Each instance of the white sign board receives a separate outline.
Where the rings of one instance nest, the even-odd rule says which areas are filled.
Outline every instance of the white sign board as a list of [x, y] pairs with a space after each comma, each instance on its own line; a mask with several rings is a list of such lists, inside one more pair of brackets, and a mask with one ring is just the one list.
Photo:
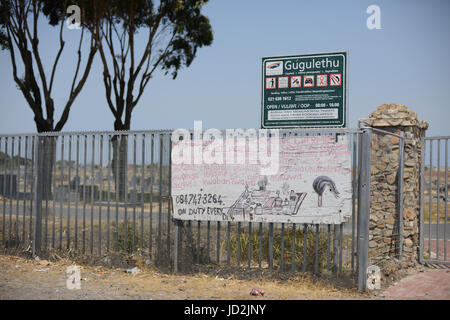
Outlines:
[[[333, 136], [317, 136], [301, 137], [295, 136], [271, 138], [266, 139], [279, 139], [278, 173], [270, 175], [261, 175], [260, 164], [250, 163], [251, 155], [248, 146], [245, 150], [245, 163], [237, 164], [224, 163], [220, 164], [172, 164], [172, 194], [174, 209], [174, 218], [184, 220], [275, 222], [320, 224], [338, 224], [344, 222], [346, 217], [351, 215], [352, 186], [351, 179], [351, 156], [348, 137], [340, 134], [337, 138]], [[201, 140], [188, 142], [194, 147], [206, 147], [209, 143]], [[172, 145], [173, 151], [180, 142], [175, 141]]]

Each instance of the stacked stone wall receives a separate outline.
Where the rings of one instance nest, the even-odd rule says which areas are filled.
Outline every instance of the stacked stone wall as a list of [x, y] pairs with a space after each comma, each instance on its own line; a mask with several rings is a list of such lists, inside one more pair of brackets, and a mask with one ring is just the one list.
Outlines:
[[[383, 104], [366, 119], [360, 120], [367, 126], [400, 135], [403, 131], [404, 142], [403, 177], [399, 177], [399, 154], [400, 138], [396, 136], [379, 132], [374, 129], [372, 143], [371, 186], [371, 197], [369, 231], [369, 264], [383, 264], [383, 262], [395, 260], [400, 264], [399, 256], [400, 236], [403, 237], [401, 267], [411, 266], [417, 263], [419, 259], [420, 188], [421, 150], [423, 138], [428, 125], [425, 121], [418, 120], [416, 112], [409, 110], [406, 105], [392, 104]], [[399, 214], [399, 178], [403, 178], [403, 234], [400, 235]]]

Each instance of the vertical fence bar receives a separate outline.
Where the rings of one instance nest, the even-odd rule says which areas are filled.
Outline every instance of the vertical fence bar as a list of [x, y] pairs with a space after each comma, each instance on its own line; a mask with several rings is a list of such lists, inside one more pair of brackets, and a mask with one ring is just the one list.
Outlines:
[[[44, 235], [45, 233], [44, 240], [45, 246], [47, 249], [48, 245], [48, 223], [49, 215], [48, 204], [49, 196], [48, 191], [48, 187], [46, 187], [44, 188], [45, 192], [45, 216]], [[45, 140], [44, 146], [46, 146], [48, 141], [49, 137], [43, 137]], [[45, 185], [47, 181], [47, 177], [45, 177], [42, 182], [43, 182]], [[47, 147], [44, 147], [44, 153], [47, 153]], [[45, 160], [45, 155], [44, 158]]]
[[437, 191], [436, 193], [437, 199], [436, 197], [437, 207], [436, 228], [436, 260], [439, 260], [439, 233], [440, 213], [440, 203], [439, 199], [440, 193], [440, 151], [441, 139], [437, 139], [437, 183], [436, 187]]
[[339, 256], [339, 274], [343, 273], [342, 272], [343, 256], [343, 234], [344, 224], [343, 222], [340, 226], [339, 233], [339, 241], [340, 245]]
[[305, 272], [306, 272], [307, 268], [307, 224], [304, 224], [303, 229], [303, 262], [302, 271]]
[[111, 165], [116, 167], [112, 170], [115, 171], [114, 177], [115, 181], [114, 180], [115, 187], [114, 189], [115, 193], [115, 231], [114, 229], [115, 247], [117, 251], [119, 248], [118, 237], [119, 239], [119, 195], [120, 191], [119, 174], [119, 166], [120, 142], [121, 136], [115, 135], [112, 139], [112, 143], [114, 144], [113, 149], [115, 152], [113, 150], [113, 161]]
[[166, 135], [168, 142], [168, 148], [167, 146], [168, 152], [166, 153], [167, 159], [168, 169], [167, 194], [167, 246], [167, 251], [169, 255], [170, 253], [170, 246], [171, 242], [170, 239], [171, 231], [170, 233], [171, 225], [171, 145], [171, 138], [169, 134], [166, 134]]
[[295, 257], [296, 252], [295, 254], [296, 232], [296, 225], [294, 222], [292, 225], [292, 237], [291, 254], [291, 271], [294, 272], [296, 268]]
[[174, 223], [174, 257], [173, 255], [174, 263], [174, 273], [178, 273], [178, 257], [179, 239], [179, 231], [180, 233], [179, 226], [179, 220], [175, 220]]
[[[32, 188], [32, 199], [31, 203], [33, 203], [32, 207], [30, 211], [30, 227], [32, 255], [34, 257], [36, 253], [37, 248], [39, 244], [36, 243], [36, 223], [38, 215], [39, 216], [37, 203], [38, 199], [38, 194], [37, 190], [38, 184], [38, 163], [37, 165], [38, 159], [38, 155], [39, 155], [37, 151], [39, 147], [36, 145], [40, 143], [38, 138], [35, 140], [33, 135], [33, 147], [32, 154], [34, 155], [32, 163], [32, 173], [33, 177]], [[5, 155], [7, 155], [7, 140], [6, 138]], [[37, 216], [33, 219], [34, 214]]]
[[135, 133], [133, 136], [133, 194], [132, 200], [133, 214], [132, 228], [133, 232], [132, 237], [131, 252], [134, 252], [135, 248], [135, 244], [136, 222], [136, 214], [137, 192], [137, 167], [136, 169], [137, 163], [137, 136]]
[[90, 253], [93, 254], [94, 248], [94, 204], [95, 192], [94, 194], [95, 187], [94, 183], [95, 183], [94, 179], [95, 175], [94, 168], [95, 170], [95, 135], [92, 135], [91, 164], [91, 188], [90, 205], [91, 209], [90, 230]]
[[151, 140], [150, 161], [150, 209], [149, 230], [149, 255], [152, 256], [153, 232], [152, 227], [153, 229], [153, 195], [154, 167], [154, 135], [152, 132], [151, 136]]
[[83, 223], [82, 236], [82, 247], [83, 255], [86, 251], [86, 196], [87, 176], [87, 135], [84, 135], [84, 150], [83, 177], [83, 218], [82, 225]]
[[[352, 165], [352, 217], [351, 252], [351, 269], [353, 274], [354, 272], [355, 249], [356, 215], [356, 209], [357, 187], [358, 183], [357, 182], [357, 177], [356, 173], [357, 167], [357, 140], [358, 136], [356, 132], [353, 135]], [[329, 269], [329, 260], [327, 264], [327, 269]], [[330, 225], [329, 230], [328, 239], [330, 235]]]
[[207, 263], [210, 263], [210, 233], [210, 221], [207, 221]]
[[358, 205], [358, 222], [359, 226], [358, 245], [358, 291], [365, 291], [367, 283], [366, 284], [367, 275], [368, 259], [369, 225], [370, 203], [370, 185], [371, 163], [371, 152], [372, 130], [363, 130], [362, 137], [362, 157], [360, 163], [360, 179]]
[[[46, 176], [45, 177], [43, 181], [45, 185], [45, 227], [45, 246], [47, 249], [48, 245], [48, 234], [49, 206], [49, 189], [47, 185], [46, 187], [47, 181], [48, 181]], [[48, 137], [45, 137], [45, 144], [44, 142], [45, 148], [45, 154], [47, 154], [47, 148], [48, 140], [52, 138]], [[47, 158], [48, 157], [44, 156], [45, 165], [47, 166]], [[45, 175], [48, 173], [45, 169]]]
[[34, 148], [35, 155], [36, 165], [36, 175], [34, 181], [34, 207], [33, 205], [35, 219], [33, 220], [32, 241], [32, 256], [34, 257], [37, 252], [39, 253], [41, 249], [42, 231], [42, 183], [43, 172], [42, 172], [44, 152], [43, 151], [43, 139], [39, 137], [37, 140], [35, 150]]
[[20, 135], [18, 138], [18, 156], [16, 161], [17, 175], [16, 205], [16, 209], [15, 230], [15, 245], [18, 246], [19, 244], [19, 202], [20, 182], [20, 170], [21, 164], [20, 166], [21, 148], [21, 142], [22, 138]]
[[252, 222], [249, 222], [248, 225], [248, 229], [249, 233], [248, 238], [248, 268], [252, 267], [251, 266], [252, 246], [252, 240], [251, 242], [252, 236]]
[[108, 135], [108, 160], [107, 165], [108, 169], [107, 173], [108, 177], [108, 183], [107, 181], [108, 186], [107, 203], [107, 214], [106, 245], [106, 251], [109, 252], [110, 248], [110, 237], [111, 221], [110, 217], [111, 211], [111, 180], [112, 172], [111, 151], [111, 135]]
[[[362, 150], [362, 131], [359, 131], [358, 136], [358, 154], [357, 169], [358, 173], [357, 178], [357, 201], [359, 201], [360, 193], [361, 175], [360, 177], [361, 168]], [[359, 250], [358, 246], [358, 242], [360, 231], [359, 227], [360, 227], [359, 223], [358, 222], [356, 223], [356, 227], [355, 252], [355, 256], [357, 260]], [[359, 202], [357, 202], [356, 221], [359, 219], [358, 211], [359, 209]], [[356, 262], [356, 273], [359, 274], [358, 266], [358, 262]]]
[[[192, 229], [192, 221], [190, 220], [189, 219], [187, 225], [188, 223], [187, 237], [188, 241], [186, 241], [186, 246], [189, 246], [189, 250], [193, 251], [194, 249], [194, 245]], [[182, 243], [183, 245], [182, 241], [181, 244], [180, 248], [182, 248]]]
[[445, 196], [444, 200], [445, 202], [444, 217], [445, 215], [444, 222], [444, 231], [443, 229], [444, 237], [444, 261], [447, 261], [447, 234], [446, 230], [447, 226], [447, 217], [448, 219], [447, 213], [448, 193], [448, 138], [446, 138], [445, 141]]
[[142, 251], [143, 250], [144, 244], [144, 209], [145, 203], [144, 199], [145, 191], [145, 134], [146, 133], [142, 134], [142, 138], [141, 167], [141, 181], [140, 179], [141, 185], [141, 215], [140, 219], [141, 229], [141, 233], [140, 235], [141, 241], [140, 246]]
[[[329, 270], [330, 268], [330, 258], [331, 250], [330, 252], [331, 240], [331, 226], [329, 223], [327, 226], [327, 265], [326, 269]], [[352, 243], [353, 245], [353, 242]], [[353, 254], [353, 251], [352, 252]]]
[[[56, 240], [56, 179], [57, 167], [56, 169], [57, 163], [57, 147], [58, 137], [55, 137], [54, 140], [54, 150], [52, 160], [53, 160], [52, 179], [53, 188], [52, 203], [52, 246], [53, 250], [55, 248]], [[53, 145], [53, 140], [52, 142], [52, 147]]]
[[[26, 199], [27, 189], [28, 161], [28, 136], [25, 136], [25, 148], [24, 157], [25, 161], [24, 174], [24, 190], [23, 209], [23, 213], [22, 232], [22, 237], [23, 245], [26, 246]], [[0, 140], [0, 146], [1, 144], [1, 138]]]
[[99, 224], [98, 230], [99, 236], [98, 234], [98, 239], [97, 256], [101, 256], [102, 238], [102, 211], [103, 203], [102, 205], [103, 197], [103, 143], [104, 135], [100, 135], [100, 144], [99, 148], [100, 152], [99, 167], [99, 196], [98, 217], [98, 226]]
[[217, 223], [217, 239], [216, 246], [217, 244], [216, 253], [216, 258], [217, 264], [220, 264], [220, 232], [221, 224], [219, 220]]
[[280, 264], [280, 270], [283, 271], [284, 269], [284, 239], [285, 225], [283, 222], [281, 225], [281, 247]]
[[269, 228], [268, 251], [268, 265], [269, 269], [272, 269], [273, 267], [273, 246], [274, 230], [274, 226], [272, 222], [269, 223]]
[[[35, 162], [36, 158], [35, 154], [36, 146], [35, 147], [36, 141], [35, 136], [32, 136], [31, 155], [32, 158], [31, 163], [31, 180], [32, 178], [31, 185], [31, 193], [33, 196], [36, 192], [35, 191]], [[34, 201], [34, 197], [31, 197], [30, 200], [29, 221], [30, 238], [30, 242], [32, 238], [33, 226], [33, 209], [35, 204]]]
[[[179, 220], [179, 238], [178, 242], [180, 243], [178, 250], [178, 257], [183, 257], [183, 236], [184, 224], [183, 220]], [[188, 234], [186, 238], [187, 240], [189, 239], [190, 239]], [[188, 228], [190, 228], [190, 222], [188, 225]], [[186, 246], [187, 248], [188, 244], [186, 240]]]
[[334, 226], [333, 235], [333, 264], [332, 271], [335, 275], [336, 274], [338, 273], [338, 269], [339, 251], [339, 225], [335, 224]]
[[400, 132], [401, 137], [399, 140], [399, 162], [398, 177], [397, 181], [398, 185], [398, 206], [399, 240], [399, 244], [398, 257], [399, 261], [402, 261], [403, 251], [403, 230], [404, 226], [403, 219], [403, 188], [404, 180], [403, 176], [404, 158], [404, 131]]
[[317, 274], [318, 274], [319, 255], [319, 224], [316, 224], [315, 227], [315, 251], [314, 268], [314, 273]]
[[60, 210], [59, 233], [59, 247], [60, 251], [62, 249], [63, 225], [63, 209], [64, 211], [63, 204], [63, 199], [64, 191], [63, 193], [64, 187], [64, 136], [61, 136], [61, 150], [60, 179]]
[[262, 266], [262, 233], [263, 225], [261, 221], [259, 224], [259, 233], [258, 244], [259, 248], [258, 261], [258, 265], [260, 269]]
[[79, 196], [79, 186], [80, 182], [79, 175], [79, 135], [76, 135], [76, 168], [75, 189], [76, 193], [75, 206], [75, 236], [74, 240], [75, 242], [74, 246], [75, 250], [78, 250], [78, 216]]
[[9, 178], [10, 176], [9, 183], [9, 208], [10, 206], [9, 213], [9, 235], [8, 240], [9, 238], [9, 244], [11, 244], [12, 240], [12, 222], [13, 202], [13, 183], [14, 163], [14, 159], [15, 141], [15, 137], [12, 137], [11, 150], [11, 158], [9, 168], [10, 168], [9, 173]]
[[237, 225], [238, 232], [237, 249], [237, 266], [240, 267], [241, 249], [241, 222], [238, 222], [238, 227]]
[[69, 140], [68, 161], [68, 201], [67, 222], [67, 249], [71, 248], [70, 247], [70, 230], [71, 210], [71, 181], [71, 177], [72, 157], [72, 137], [73, 136], [69, 135]]
[[228, 221], [227, 224], [227, 264], [229, 267], [231, 262], [230, 262], [231, 240], [231, 222]]
[[162, 236], [162, 172], [163, 152], [163, 138], [162, 134], [159, 134], [159, 205], [158, 226], [158, 250], [162, 250], [161, 246]]
[[4, 171], [3, 178], [3, 187], [2, 191], [3, 203], [3, 210], [2, 231], [2, 239], [3, 245], [6, 245], [6, 186], [7, 168], [8, 160], [7, 162], [8, 154], [7, 150], [8, 146], [8, 137], [5, 137], [4, 142], [4, 159], [3, 173]]
[[201, 263], [200, 262], [201, 248], [201, 221], [197, 221], [197, 264]]
[[420, 213], [419, 220], [420, 218], [419, 225], [419, 262], [423, 265], [424, 243], [424, 234], [423, 236], [424, 228], [424, 201], [425, 179], [425, 175], [424, 171], [425, 169], [426, 141], [422, 136], [421, 141], [421, 152], [420, 157], [421, 161], [420, 178]]
[[428, 259], [432, 258], [431, 257], [431, 233], [432, 213], [432, 185], [433, 183], [432, 178], [433, 164], [432, 160], [433, 146], [433, 140], [429, 140], [430, 142], [430, 155], [429, 172], [429, 201], [428, 220], [428, 228], [429, 230], [428, 235], [429, 239], [428, 244]]
[[[124, 153], [119, 155], [126, 160], [121, 161], [125, 167], [121, 169], [124, 171], [124, 176], [123, 180], [124, 186], [123, 185], [124, 195], [124, 224], [123, 222], [124, 230], [124, 236], [123, 240], [124, 244], [124, 250], [128, 252], [128, 237], [129, 239], [128, 230], [128, 201], [129, 203], [128, 194], [129, 190], [128, 189], [128, 157], [129, 138], [128, 134], [121, 135], [121, 139], [124, 139], [125, 143], [124, 144], [125, 146], [123, 151], [121, 145], [119, 153]], [[120, 184], [120, 179], [119, 182]]]

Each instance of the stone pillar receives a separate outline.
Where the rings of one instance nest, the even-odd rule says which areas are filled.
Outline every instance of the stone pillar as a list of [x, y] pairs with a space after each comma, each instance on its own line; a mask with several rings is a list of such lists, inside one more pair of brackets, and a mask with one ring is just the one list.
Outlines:
[[409, 110], [406, 105], [392, 104], [383, 104], [366, 119], [359, 119], [366, 126], [398, 134], [404, 132], [403, 209], [403, 250], [401, 266], [397, 261], [399, 249], [399, 212], [398, 189], [399, 149], [399, 138], [394, 136], [374, 131], [372, 143], [371, 190], [371, 203], [369, 229], [369, 264], [378, 264], [381, 268], [386, 261], [395, 261], [398, 267], [406, 267], [411, 266], [418, 262], [420, 209], [420, 187], [421, 151], [422, 140], [429, 123], [417, 119], [416, 112]]

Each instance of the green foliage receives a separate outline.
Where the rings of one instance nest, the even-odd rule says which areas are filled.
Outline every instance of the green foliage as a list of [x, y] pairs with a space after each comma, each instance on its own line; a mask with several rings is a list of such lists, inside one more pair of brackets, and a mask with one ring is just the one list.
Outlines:
[[8, 12], [9, 10], [7, 7], [8, 2], [0, 1], [0, 49], [3, 50], [9, 50], [7, 33], [5, 23], [5, 16], [9, 14]]
[[179, 69], [184, 66], [189, 66], [194, 59], [198, 48], [211, 45], [213, 41], [213, 32], [208, 18], [201, 13], [202, 8], [209, 1], [205, 0], [164, 0], [157, 2], [157, 8], [154, 1], [142, 0], [107, 0], [103, 1], [81, 0], [74, 0], [69, 2], [57, 0], [43, 0], [43, 11], [51, 25], [57, 25], [66, 15], [65, 10], [68, 5], [78, 5], [82, 12], [82, 24], [93, 30], [94, 25], [108, 21], [117, 27], [137, 33], [141, 30], [166, 30], [170, 40], [166, 50], [160, 50], [162, 67], [167, 73], [172, 71], [172, 75], [175, 79]]

